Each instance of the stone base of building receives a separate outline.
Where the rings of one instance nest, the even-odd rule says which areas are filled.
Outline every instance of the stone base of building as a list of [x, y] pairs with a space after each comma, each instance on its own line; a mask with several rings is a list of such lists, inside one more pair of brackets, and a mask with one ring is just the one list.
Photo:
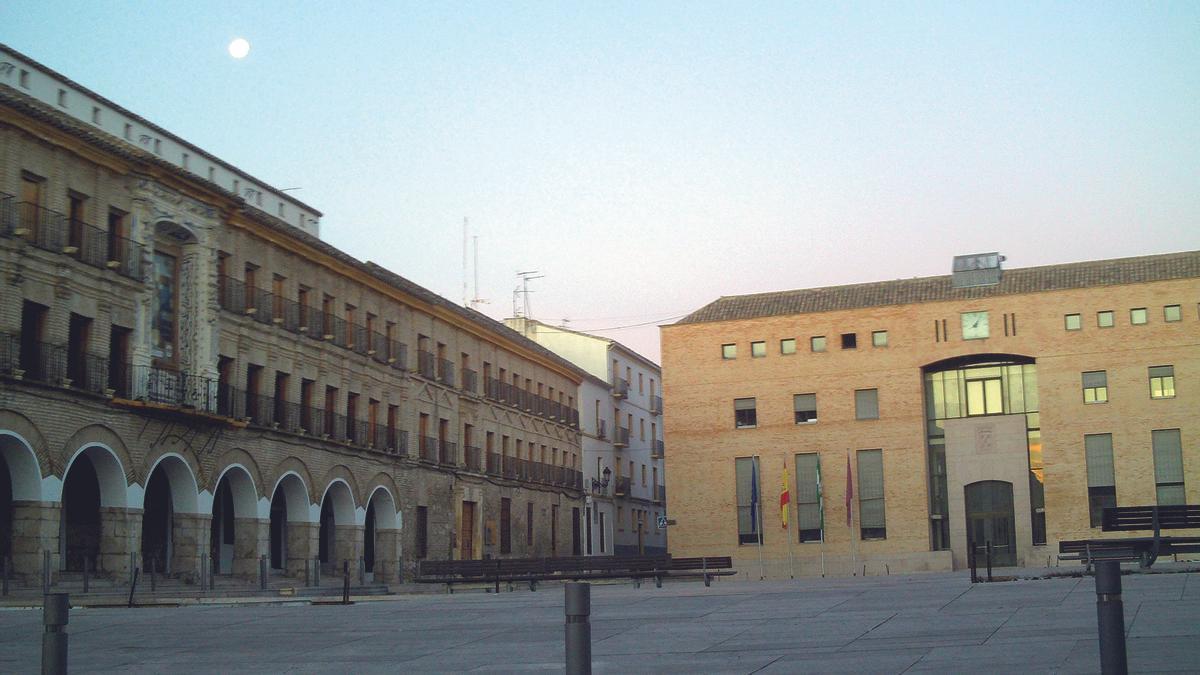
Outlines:
[[734, 556], [733, 563], [737, 573], [734, 579], [743, 581], [764, 579], [775, 580], [804, 577], [816, 577], [883, 576], [887, 575], [952, 571], [951, 551], [934, 551], [851, 557], [840, 555], [826, 555], [823, 560], [820, 556], [805, 555], [788, 558], [765, 558], [760, 562], [754, 551], [747, 551], [750, 555]]

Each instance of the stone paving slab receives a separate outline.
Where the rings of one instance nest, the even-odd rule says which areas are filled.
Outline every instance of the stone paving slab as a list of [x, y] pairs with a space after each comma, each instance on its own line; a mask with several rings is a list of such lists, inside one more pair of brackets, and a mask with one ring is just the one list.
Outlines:
[[[1094, 584], [1090, 578], [1068, 577], [971, 585], [962, 573], [763, 582], [723, 580], [708, 588], [697, 582], [669, 582], [659, 589], [651, 585], [594, 585], [592, 621], [594, 672], [601, 673], [980, 672], [1093, 672], [1099, 669]], [[69, 627], [72, 672], [297, 673], [561, 672], [563, 665], [563, 588], [549, 583], [536, 591], [388, 597], [347, 606], [273, 605], [156, 607], [128, 609], [74, 609]], [[1196, 671], [1200, 658], [1200, 573], [1124, 575], [1125, 613], [1131, 671]], [[37, 672], [40, 658], [41, 610], [0, 610], [0, 672]]]

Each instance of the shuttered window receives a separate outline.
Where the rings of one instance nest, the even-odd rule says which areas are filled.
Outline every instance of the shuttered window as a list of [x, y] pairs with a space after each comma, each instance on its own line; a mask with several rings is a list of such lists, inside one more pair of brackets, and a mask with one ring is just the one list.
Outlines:
[[855, 390], [856, 420], [879, 419], [878, 394], [877, 389]]
[[815, 453], [808, 453], [795, 455], [797, 517], [800, 542], [822, 541], [823, 520], [820, 495], [820, 478], [819, 455]]
[[1102, 403], [1107, 402], [1107, 382], [1106, 371], [1091, 371], [1082, 373], [1082, 382], [1084, 403]]
[[801, 424], [815, 422], [817, 421], [817, 411], [815, 394], [796, 394], [794, 397], [794, 418], [796, 424]]
[[1168, 505], [1185, 504], [1185, 499], [1181, 437], [1179, 429], [1152, 430], [1152, 439], [1157, 500], [1158, 505]]
[[1090, 523], [1091, 527], [1100, 527], [1102, 523], [1103, 508], [1116, 507], [1115, 475], [1113, 459], [1112, 434], [1092, 434], [1084, 436], [1088, 487]]
[[756, 398], [740, 398], [734, 400], [735, 420], [735, 428], [750, 428], [755, 427], [757, 423], [756, 414]]
[[863, 539], [881, 539], [886, 537], [886, 529], [882, 451], [878, 449], [858, 450], [858, 479], [861, 535]]
[[758, 459], [753, 457], [735, 458], [735, 472], [738, 531], [738, 544], [758, 544], [762, 536], [760, 518], [761, 513], [760, 496], [755, 483], [762, 479], [758, 474]]
[[1152, 399], [1167, 398], [1173, 398], [1175, 395], [1175, 390], [1173, 366], [1158, 366], [1149, 368], [1149, 374], [1150, 394]]

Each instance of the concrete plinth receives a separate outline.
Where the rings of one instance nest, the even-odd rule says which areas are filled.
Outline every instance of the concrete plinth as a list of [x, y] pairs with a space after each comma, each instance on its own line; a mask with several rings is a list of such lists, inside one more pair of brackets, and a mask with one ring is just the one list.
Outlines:
[[373, 577], [376, 583], [396, 583], [400, 581], [398, 574], [399, 554], [399, 530], [377, 530], [375, 540], [375, 557]]

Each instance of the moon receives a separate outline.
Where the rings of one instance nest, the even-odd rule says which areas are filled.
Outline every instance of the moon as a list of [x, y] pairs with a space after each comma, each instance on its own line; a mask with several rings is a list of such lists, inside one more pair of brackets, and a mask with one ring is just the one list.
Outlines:
[[250, 50], [250, 44], [246, 39], [238, 37], [232, 40], [228, 46], [228, 53], [235, 59], [241, 59], [247, 56]]

